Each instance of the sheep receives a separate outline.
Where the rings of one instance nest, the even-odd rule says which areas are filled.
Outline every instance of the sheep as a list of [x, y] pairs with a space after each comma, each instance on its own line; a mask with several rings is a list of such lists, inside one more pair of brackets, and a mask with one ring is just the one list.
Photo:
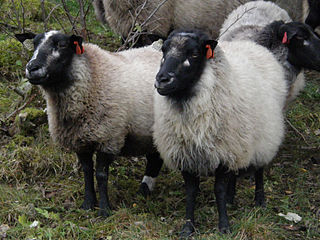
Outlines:
[[186, 222], [181, 231], [181, 236], [185, 237], [190, 235], [194, 230], [194, 215], [195, 201], [199, 186], [199, 176], [216, 175], [215, 192], [219, 215], [219, 228], [221, 232], [228, 232], [230, 228], [226, 210], [226, 197], [227, 179], [237, 173], [250, 169], [256, 170], [256, 203], [263, 204], [264, 199], [263, 190], [263, 167], [271, 162], [283, 140], [284, 132], [283, 108], [285, 104], [287, 89], [283, 68], [270, 51], [252, 41], [226, 41], [217, 43], [202, 32], [195, 30], [176, 30], [169, 35], [162, 48], [163, 56], [160, 69], [156, 76], [155, 87], [158, 93], [154, 97], [154, 120], [153, 132], [154, 142], [165, 164], [171, 169], [181, 171], [185, 182], [186, 194]]
[[320, 2], [317, 0], [270, 0], [275, 3], [279, 6], [287, 11], [289, 15], [294, 21], [303, 22], [311, 26], [314, 30], [319, 31], [320, 21]]
[[[199, 28], [205, 31], [211, 36], [215, 38], [218, 36], [219, 30], [226, 16], [234, 9], [241, 4], [251, 0], [230, 0], [226, 1], [220, 0], [204, 0], [200, 1], [196, 0], [167, 0], [162, 6], [158, 8], [163, 0], [155, 0], [151, 1], [139, 0], [120, 0], [116, 1], [112, 0], [94, 0], [93, 4], [98, 21], [107, 22], [112, 31], [120, 35], [123, 39], [127, 38], [132, 26], [133, 19], [136, 14], [142, 7], [146, 1], [146, 4], [138, 15], [136, 23], [140, 25], [150, 16], [153, 15], [144, 27], [150, 39], [146, 38], [145, 34], [141, 35], [145, 38], [138, 40], [137, 46], [145, 45], [157, 39], [161, 38], [165, 39], [171, 30], [178, 28], [184, 28], [188, 27]], [[159, 9], [152, 15], [152, 12], [157, 8]]]
[[22, 42], [27, 39], [33, 39], [35, 50], [33, 56], [26, 66], [26, 76], [32, 84], [40, 86], [47, 104], [49, 130], [53, 140], [65, 149], [76, 152], [84, 172], [85, 188], [84, 201], [80, 208], [87, 209], [93, 209], [97, 201], [94, 185], [93, 155], [96, 151], [96, 178], [100, 195], [99, 206], [99, 216], [107, 216], [111, 213], [107, 188], [109, 166], [114, 158], [119, 155], [134, 155], [147, 154], [147, 169], [140, 190], [145, 191], [151, 191], [162, 164], [162, 161], [152, 142], [153, 108], [153, 80], [159, 67], [158, 63], [161, 59], [161, 52], [151, 46], [143, 48], [114, 53], [103, 50], [96, 45], [87, 43], [82, 45], [82, 38], [74, 35], [70, 36], [56, 31], [51, 31], [40, 34], [19, 34], [15, 36]]
[[[222, 41], [228, 41], [244, 39], [248, 40], [250, 39], [267, 48], [272, 52], [283, 66], [286, 73], [286, 78], [290, 91], [288, 92], [287, 103], [291, 102], [297, 96], [299, 92], [304, 86], [304, 76], [303, 69], [320, 70], [320, 41], [309, 26], [305, 24], [292, 21], [287, 12], [275, 4], [270, 2], [258, 1], [256, 2], [250, 2], [240, 6], [231, 13], [224, 22], [220, 31], [220, 35], [219, 39]], [[284, 36], [285, 32], [287, 37], [287, 41], [284, 41]]]
[[320, 34], [320, 1], [316, 0], [304, 0], [303, 17], [304, 22], [309, 25], [318, 33], [316, 34]]
[[[158, 8], [163, 1], [159, 0], [155, 1], [149, 1], [141, 0], [137, 1], [127, 0], [113, 1], [115, 0], [94, 0], [93, 3], [95, 14], [98, 20], [103, 23], [108, 23], [112, 30], [126, 40], [131, 29], [134, 18], [146, 1], [146, 4], [138, 16], [136, 24], [141, 24], [150, 16], [152, 16], [144, 28], [148, 35], [142, 34], [135, 46], [141, 46], [149, 44], [153, 41], [160, 38], [165, 39], [172, 29], [191, 27], [198, 28], [207, 31], [210, 36], [214, 38], [218, 36], [219, 29], [224, 20], [232, 10], [240, 5], [253, 0], [233, 0], [229, 1], [215, 0], [217, 1], [209, 0], [202, 1], [192, 0], [168, 0], [162, 6]], [[287, 11], [294, 21], [304, 21], [315, 29], [320, 25], [320, 3], [316, 0], [271, 0]], [[156, 8], [157, 10], [154, 15], [151, 14]]]

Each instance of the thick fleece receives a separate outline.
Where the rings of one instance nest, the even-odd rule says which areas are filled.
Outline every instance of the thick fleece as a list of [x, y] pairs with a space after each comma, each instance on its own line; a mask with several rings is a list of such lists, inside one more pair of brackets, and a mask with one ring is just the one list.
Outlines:
[[[227, 0], [229, 1], [217, 0], [214, 1], [210, 0], [168, 0], [159, 8], [149, 20], [145, 30], [149, 33], [157, 35], [160, 37], [166, 38], [171, 30], [181, 28], [197, 28], [207, 32], [211, 37], [215, 38], [218, 36], [219, 30], [226, 16], [235, 8], [250, 0]], [[120, 0], [116, 1], [112, 0], [95, 0], [93, 4], [94, 6], [96, 15], [99, 20], [105, 19], [108, 24], [113, 31], [125, 38], [127, 37], [132, 25], [135, 12], [139, 11], [146, 0]], [[140, 26], [160, 4], [163, 0], [154, 0], [152, 1], [148, 1], [139, 15], [136, 22]]]
[[171, 169], [185, 171], [201, 175], [206, 175], [215, 171], [217, 167], [221, 164], [234, 171], [252, 166], [259, 167], [266, 165], [273, 159], [282, 141], [284, 134], [283, 109], [287, 92], [287, 88], [282, 67], [269, 50], [250, 41], [233, 41], [231, 42], [220, 42], [215, 50], [214, 59], [207, 62], [199, 81], [195, 85], [194, 95], [189, 100], [180, 102], [155, 93], [155, 101], [154, 106], [155, 112], [154, 141], [166, 165]]
[[75, 55], [72, 61], [70, 74], [74, 81], [71, 87], [60, 92], [45, 89], [44, 94], [46, 98], [50, 132], [54, 140], [63, 147], [78, 152], [89, 146], [94, 146], [98, 151], [119, 154], [125, 143], [126, 136], [137, 137], [145, 149], [152, 149], [151, 127], [153, 123], [153, 83], [161, 57], [161, 53], [151, 47], [130, 50], [118, 53], [111, 53], [103, 50], [94, 44], [84, 44], [85, 53], [81, 55]]
[[[231, 13], [230, 14], [225, 21], [220, 31], [219, 41], [246, 40], [251, 40], [255, 41], [261, 45], [267, 47], [274, 55], [282, 65], [284, 67], [288, 86], [290, 89], [288, 96], [287, 102], [291, 102], [305, 86], [305, 80], [303, 71], [290, 64], [287, 59], [289, 51], [287, 47], [276, 39], [272, 39], [274, 34], [271, 28], [267, 26], [276, 21], [283, 21], [284, 23], [293, 22], [286, 11], [275, 4], [271, 2], [259, 1], [249, 2], [240, 6]], [[270, 40], [275, 41], [270, 43]]]

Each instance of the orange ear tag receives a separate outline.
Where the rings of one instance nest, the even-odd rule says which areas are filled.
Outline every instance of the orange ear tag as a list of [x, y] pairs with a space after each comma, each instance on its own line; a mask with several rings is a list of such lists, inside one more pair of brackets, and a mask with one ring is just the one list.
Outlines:
[[211, 59], [212, 58], [213, 60], [214, 55], [214, 51], [212, 50], [210, 45], [208, 45], [210, 44], [206, 45], [207, 50], [206, 57], [207, 59]]
[[84, 53], [84, 49], [82, 46], [81, 48], [78, 42], [79, 41], [74, 41], [74, 43], [76, 46], [76, 54], [79, 55], [83, 54]]
[[287, 32], [285, 32], [283, 37], [282, 42], [284, 44], [289, 44], [289, 41], [287, 37]]

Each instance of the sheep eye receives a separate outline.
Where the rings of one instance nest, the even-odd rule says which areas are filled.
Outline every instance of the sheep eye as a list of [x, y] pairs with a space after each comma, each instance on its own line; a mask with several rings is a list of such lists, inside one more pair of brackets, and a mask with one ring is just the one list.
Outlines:
[[58, 41], [58, 48], [65, 48], [69, 45], [66, 44], [68, 43], [64, 41], [60, 41], [59, 43]]
[[301, 36], [296, 35], [296, 37], [295, 38], [300, 41], [305, 40], [305, 38]]

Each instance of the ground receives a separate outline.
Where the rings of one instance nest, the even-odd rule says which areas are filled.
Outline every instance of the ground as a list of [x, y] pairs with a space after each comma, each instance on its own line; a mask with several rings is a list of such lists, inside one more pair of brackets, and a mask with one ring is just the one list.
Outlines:
[[[49, 136], [46, 120], [38, 121], [44, 113], [45, 104], [38, 89], [34, 87], [30, 88], [24, 79], [24, 66], [30, 53], [22, 49], [14, 39], [8, 40], [7, 34], [0, 33], [0, 50], [3, 45], [15, 54], [9, 54], [14, 58], [10, 60], [7, 53], [0, 52], [0, 61], [4, 66], [0, 72], [0, 121], [0, 239], [7, 239], [138, 239], [178, 239], [178, 233], [184, 223], [185, 206], [183, 180], [179, 173], [162, 168], [155, 190], [149, 198], [145, 199], [136, 193], [143, 175], [145, 164], [145, 158], [119, 158], [113, 163], [110, 171], [109, 188], [110, 199], [113, 207], [112, 217], [106, 218], [97, 217], [97, 211], [87, 211], [78, 209], [83, 199], [84, 185], [83, 176], [74, 153], [65, 152], [53, 144]], [[286, 113], [286, 137], [275, 159], [265, 172], [265, 187], [267, 204], [265, 208], [254, 208], [254, 181], [249, 177], [238, 180], [235, 204], [228, 209], [232, 230], [232, 234], [220, 235], [217, 228], [218, 219], [213, 188], [214, 178], [201, 178], [200, 191], [195, 212], [197, 229], [192, 239], [320, 239], [320, 74], [315, 72], [307, 72], [307, 86], [296, 100], [290, 105]], [[90, 39], [103, 47], [114, 51], [120, 44], [119, 38], [97, 23], [90, 14]], [[286, 214], [291, 211], [302, 217], [302, 221], [295, 223], [277, 215], [281, 213]], [[29, 122], [24, 122], [25, 111], [29, 114], [26, 118]]]

